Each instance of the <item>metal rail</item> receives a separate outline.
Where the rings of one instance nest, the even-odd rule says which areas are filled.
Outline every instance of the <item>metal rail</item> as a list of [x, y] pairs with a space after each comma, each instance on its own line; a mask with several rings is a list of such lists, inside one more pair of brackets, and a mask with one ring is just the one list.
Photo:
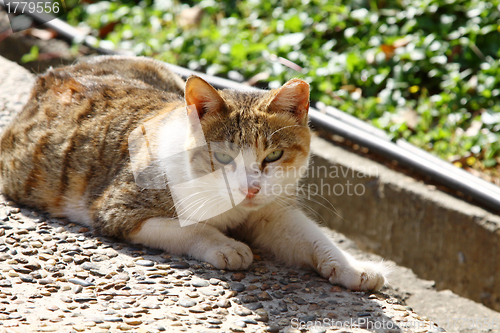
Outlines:
[[[311, 107], [309, 113], [311, 123], [315, 126], [341, 136], [359, 145], [367, 148], [385, 157], [424, 175], [428, 176], [433, 180], [453, 190], [459, 191], [472, 198], [479, 204], [492, 210], [496, 213], [500, 212], [500, 188], [492, 184], [450, 164], [413, 145], [402, 139], [392, 142], [383, 132], [360, 120], [332, 107], [326, 107], [323, 113]], [[47, 22], [47, 15], [41, 16], [37, 13], [29, 14], [35, 21], [44, 23], [45, 27], [55, 30], [61, 36], [69, 41], [82, 43], [102, 54], [114, 55], [123, 55], [127, 53], [102, 48], [95, 46], [97, 41], [94, 37], [82, 34], [76, 29], [60, 19], [55, 18]], [[218, 88], [228, 88], [246, 91], [259, 89], [225, 79], [197, 72], [174, 65], [168, 64], [172, 71], [184, 77], [196, 75], [201, 77], [211, 84]], [[1, 0], [0, 5], [5, 6]]]

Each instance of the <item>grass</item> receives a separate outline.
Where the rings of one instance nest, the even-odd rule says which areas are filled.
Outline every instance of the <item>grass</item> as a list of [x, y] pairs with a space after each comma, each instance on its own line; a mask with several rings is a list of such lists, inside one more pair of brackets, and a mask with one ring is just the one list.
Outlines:
[[[211, 0], [180, 2], [176, 0], [135, 1], [119, 0], [74, 5], [66, 18], [70, 24], [88, 29], [97, 37], [98, 43], [105, 47], [129, 50], [136, 54], [149, 56], [192, 69], [240, 81], [254, 77], [261, 84], [274, 89], [293, 77], [303, 78], [311, 84], [311, 99], [340, 109], [385, 130], [393, 139], [402, 138], [460, 167], [477, 170], [494, 177], [500, 175], [500, 0], [357, 0], [349, 1], [327, 0], [295, 0], [262, 2], [255, 0], [229, 1], [218, 2]], [[195, 4], [202, 10], [201, 20], [190, 22], [185, 18]], [[284, 66], [280, 57], [291, 61], [302, 68]]]

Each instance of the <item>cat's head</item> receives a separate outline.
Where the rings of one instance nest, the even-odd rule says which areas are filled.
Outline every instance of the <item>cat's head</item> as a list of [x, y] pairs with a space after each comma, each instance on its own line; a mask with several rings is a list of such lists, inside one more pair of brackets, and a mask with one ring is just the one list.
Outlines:
[[[207, 188], [213, 186], [212, 181], [226, 184], [235, 204], [244, 209], [254, 210], [272, 201], [295, 196], [298, 182], [308, 168], [311, 134], [308, 126], [309, 84], [299, 79], [292, 79], [278, 89], [264, 92], [245, 92], [233, 90], [218, 91], [200, 77], [192, 76], [186, 81], [185, 92], [186, 104], [194, 106], [199, 117], [205, 139], [209, 146], [209, 154], [191, 154], [190, 159], [190, 171], [193, 178], [211, 173], [213, 177], [207, 181]], [[225, 172], [213, 173], [218, 170]], [[228, 193], [219, 193], [223, 196]]]

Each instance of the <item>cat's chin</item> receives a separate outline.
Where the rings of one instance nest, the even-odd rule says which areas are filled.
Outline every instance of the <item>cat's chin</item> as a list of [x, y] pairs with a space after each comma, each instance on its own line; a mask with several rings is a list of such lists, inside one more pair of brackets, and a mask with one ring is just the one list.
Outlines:
[[244, 199], [239, 205], [239, 207], [248, 211], [254, 211], [259, 209], [269, 203], [269, 201], [265, 202], [260, 200], [258, 201], [254, 199]]

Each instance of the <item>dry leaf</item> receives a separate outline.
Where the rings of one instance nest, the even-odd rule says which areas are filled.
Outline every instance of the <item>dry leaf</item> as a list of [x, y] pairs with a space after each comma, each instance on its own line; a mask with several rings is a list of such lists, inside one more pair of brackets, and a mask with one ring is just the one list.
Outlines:
[[203, 11], [201, 7], [197, 6], [193, 6], [195, 7], [188, 8], [182, 11], [179, 16], [178, 19], [178, 23], [181, 27], [185, 28], [189, 28], [195, 26], [199, 24], [201, 20], [203, 15]]
[[119, 23], [118, 21], [114, 21], [107, 24], [99, 30], [99, 36], [100, 38], [104, 38], [110, 33], [113, 31], [115, 26]]
[[304, 69], [302, 67], [291, 61], [285, 58], [281, 57], [279, 57], [278, 60], [281, 64], [286, 66], [296, 71], [300, 72]]
[[399, 39], [395, 41], [392, 45], [395, 48], [403, 47], [407, 45], [411, 40], [411, 38], [409, 37], [406, 37]]
[[465, 135], [470, 136], [476, 136], [479, 132], [483, 125], [483, 123], [482, 122], [478, 120], [474, 120], [469, 128], [465, 131]]
[[255, 75], [247, 81], [242, 84], [244, 84], [249, 86], [253, 86], [259, 82], [259, 81], [263, 81], [268, 79], [270, 75], [270, 74], [266, 72], [262, 72]]
[[381, 49], [384, 53], [386, 58], [386, 60], [390, 60], [394, 54], [395, 48], [394, 46], [385, 44], [383, 44], [381, 45]]
[[42, 40], [50, 40], [57, 37], [57, 33], [53, 30], [47, 29], [39, 29], [33, 28], [28, 30], [28, 34]]
[[390, 60], [394, 54], [395, 49], [406, 46], [411, 40], [411, 38], [409, 37], [405, 37], [394, 41], [392, 45], [387, 44], [383, 44], [381, 45], [381, 49], [384, 53], [386, 57], [386, 60]]
[[344, 85], [339, 89], [343, 90], [348, 91], [346, 92], [352, 93], [356, 91], [357, 87], [353, 85]]

